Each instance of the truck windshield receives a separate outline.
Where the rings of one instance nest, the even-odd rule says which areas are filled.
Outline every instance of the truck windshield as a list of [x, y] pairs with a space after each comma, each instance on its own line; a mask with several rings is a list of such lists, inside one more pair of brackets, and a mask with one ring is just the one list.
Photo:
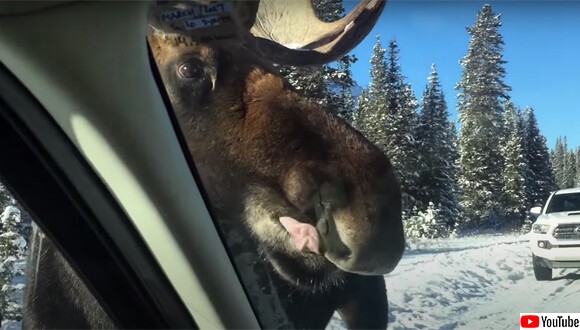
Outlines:
[[546, 212], [547, 213], [565, 212], [580, 211], [580, 192], [578, 193], [559, 194], [553, 196], [551, 201]]

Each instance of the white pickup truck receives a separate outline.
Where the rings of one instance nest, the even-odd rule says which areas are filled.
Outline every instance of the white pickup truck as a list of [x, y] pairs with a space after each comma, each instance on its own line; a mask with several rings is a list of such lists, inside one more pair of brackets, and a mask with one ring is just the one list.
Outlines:
[[557, 268], [580, 268], [580, 188], [572, 188], [557, 191], [551, 194], [543, 208], [541, 207], [535, 207], [530, 210], [530, 213], [539, 216], [532, 226], [532, 230], [530, 234], [530, 245], [532, 252], [533, 268], [536, 279], [540, 281], [552, 280], [552, 269]]

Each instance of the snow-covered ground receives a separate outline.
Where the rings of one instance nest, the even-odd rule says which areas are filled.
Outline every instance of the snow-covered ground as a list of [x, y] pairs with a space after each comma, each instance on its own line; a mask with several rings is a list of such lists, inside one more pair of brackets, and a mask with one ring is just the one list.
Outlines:
[[[531, 255], [524, 236], [508, 235], [488, 235], [468, 238], [443, 240], [433, 243], [413, 244], [413, 249], [407, 252], [394, 272], [385, 277], [389, 300], [389, 329], [511, 329], [519, 327], [519, 313], [534, 312], [580, 312], [580, 270], [554, 270], [554, 281], [539, 282], [534, 279], [531, 261]], [[336, 315], [326, 329], [345, 329], [344, 325]]]
[[[411, 242], [411, 250], [407, 251], [396, 270], [385, 278], [387, 284], [389, 299], [389, 329], [513, 329], [519, 325], [519, 312], [580, 312], [580, 270], [554, 270], [554, 281], [544, 282], [537, 282], [533, 275], [530, 253], [524, 236], [508, 235], [486, 235], [473, 237], [432, 241], [419, 241]], [[327, 329], [346, 329], [336, 314]], [[6, 322], [0, 329], [19, 329], [20, 325], [16, 322]], [[20, 277], [16, 280], [23, 283], [24, 278]]]

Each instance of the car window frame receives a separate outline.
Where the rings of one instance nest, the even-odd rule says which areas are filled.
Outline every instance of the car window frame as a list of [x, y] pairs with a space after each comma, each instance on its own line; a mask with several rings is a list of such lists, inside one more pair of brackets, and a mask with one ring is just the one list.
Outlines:
[[[184, 157], [185, 150], [177, 143], [175, 131], [152, 75], [144, 41], [147, 27], [149, 2], [86, 2], [77, 0], [36, 11], [22, 5], [22, 11], [14, 15], [11, 8], [0, 7], [0, 41], [3, 45], [0, 58], [42, 104], [63, 130], [117, 200], [139, 232], [180, 297], [201, 328], [259, 328], [259, 323], [231, 259], [227, 255], [226, 244], [219, 238], [218, 231], [200, 195], [199, 188]], [[37, 42], [25, 42], [38, 37], [38, 26], [42, 26], [43, 37]], [[70, 26], [84, 26], [81, 30]], [[138, 135], [140, 143], [134, 143]]]
[[[50, 237], [112, 319], [123, 328], [199, 328], [196, 324], [130, 220], [86, 161], [42, 106], [6, 67], [0, 62], [0, 140], [4, 141], [0, 163], [0, 175], [1, 179], [46, 235]], [[121, 243], [111, 237], [103, 227], [114, 223], [115, 230], [124, 232], [124, 239]], [[95, 272], [99, 267], [103, 272]], [[59, 219], [68, 219], [66, 223]]]

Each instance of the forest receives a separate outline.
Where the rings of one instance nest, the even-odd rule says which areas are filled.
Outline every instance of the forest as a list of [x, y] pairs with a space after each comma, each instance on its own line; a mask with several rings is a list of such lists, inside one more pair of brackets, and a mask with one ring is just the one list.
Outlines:
[[[451, 120], [446, 97], [442, 90], [436, 64], [433, 64], [422, 95], [415, 95], [413, 87], [408, 83], [401, 66], [400, 50], [396, 40], [387, 41], [385, 48], [380, 36], [376, 36], [376, 42], [370, 57], [370, 83], [357, 95], [353, 95], [356, 85], [349, 65], [359, 60], [350, 54], [330, 65], [306, 68], [284, 67], [282, 71], [296, 89], [344, 119], [361, 132], [391, 159], [402, 185], [405, 230], [409, 238], [436, 238], [484, 231], [526, 230], [530, 225], [529, 209], [534, 206], [541, 206], [553, 190], [580, 186], [580, 149], [568, 148], [565, 137], [559, 138], [555, 150], [549, 150], [546, 139], [540, 131], [537, 118], [532, 107], [519, 108], [510, 98], [511, 87], [505, 83], [504, 41], [500, 32], [501, 15], [494, 12], [491, 5], [485, 4], [477, 14], [473, 25], [467, 28], [469, 36], [467, 54], [459, 60], [462, 70], [461, 80], [455, 86], [458, 102], [455, 106], [458, 114], [457, 120]], [[323, 0], [315, 2], [319, 18], [329, 21], [342, 17], [345, 11], [340, 0]]]

